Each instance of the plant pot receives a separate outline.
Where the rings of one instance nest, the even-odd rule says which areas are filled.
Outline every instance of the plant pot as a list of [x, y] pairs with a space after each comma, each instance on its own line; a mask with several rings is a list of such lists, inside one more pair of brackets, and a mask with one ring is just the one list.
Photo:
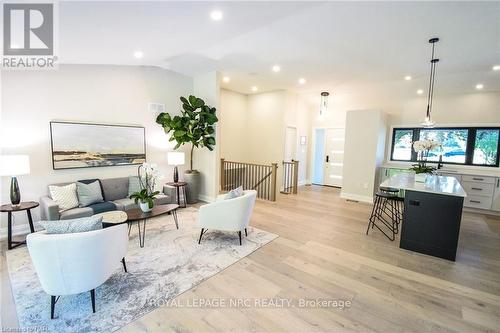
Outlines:
[[146, 202], [140, 202], [139, 205], [141, 210], [146, 213], [151, 211], [154, 208], [149, 208], [149, 204]]
[[201, 182], [201, 174], [196, 170], [189, 170], [184, 173], [184, 180], [187, 184], [187, 203], [189, 204], [193, 204], [198, 202], [198, 198], [200, 190]]
[[420, 174], [415, 174], [415, 182], [425, 183], [426, 179], [428, 174], [426, 173], [418, 173]]

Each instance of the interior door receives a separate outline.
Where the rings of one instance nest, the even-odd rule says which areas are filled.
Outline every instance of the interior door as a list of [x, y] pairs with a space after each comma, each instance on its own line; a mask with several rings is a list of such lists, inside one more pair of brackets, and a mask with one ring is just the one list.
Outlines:
[[342, 187], [343, 162], [344, 156], [344, 151], [345, 129], [326, 129], [325, 136], [325, 147], [324, 170], [324, 184], [329, 186]]

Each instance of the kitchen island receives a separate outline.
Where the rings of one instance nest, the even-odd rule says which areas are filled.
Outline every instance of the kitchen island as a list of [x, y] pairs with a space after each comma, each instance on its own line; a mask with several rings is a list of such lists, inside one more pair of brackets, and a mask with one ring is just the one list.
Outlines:
[[464, 199], [467, 195], [457, 179], [452, 177], [428, 175], [425, 182], [416, 182], [414, 174], [408, 173], [400, 173], [384, 181], [380, 186], [396, 188], [404, 191], [405, 195], [403, 221], [401, 231], [400, 248], [414, 251], [450, 260], [455, 260], [459, 236], [462, 211]]

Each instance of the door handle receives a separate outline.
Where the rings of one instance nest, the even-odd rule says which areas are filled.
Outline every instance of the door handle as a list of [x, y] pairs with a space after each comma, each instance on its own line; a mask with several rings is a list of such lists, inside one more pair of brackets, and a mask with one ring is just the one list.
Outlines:
[[329, 162], [329, 155], [326, 155], [326, 162]]
[[420, 201], [416, 200], [409, 200], [409, 205], [416, 206], [420, 206]]

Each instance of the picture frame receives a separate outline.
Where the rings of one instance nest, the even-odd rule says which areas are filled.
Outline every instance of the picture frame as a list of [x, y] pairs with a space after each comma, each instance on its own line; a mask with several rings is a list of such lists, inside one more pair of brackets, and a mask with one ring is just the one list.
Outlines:
[[123, 125], [77, 122], [50, 121], [50, 129], [52, 160], [52, 165], [54, 170], [132, 165], [138, 165], [146, 162], [146, 151], [145, 130], [144, 126]]

